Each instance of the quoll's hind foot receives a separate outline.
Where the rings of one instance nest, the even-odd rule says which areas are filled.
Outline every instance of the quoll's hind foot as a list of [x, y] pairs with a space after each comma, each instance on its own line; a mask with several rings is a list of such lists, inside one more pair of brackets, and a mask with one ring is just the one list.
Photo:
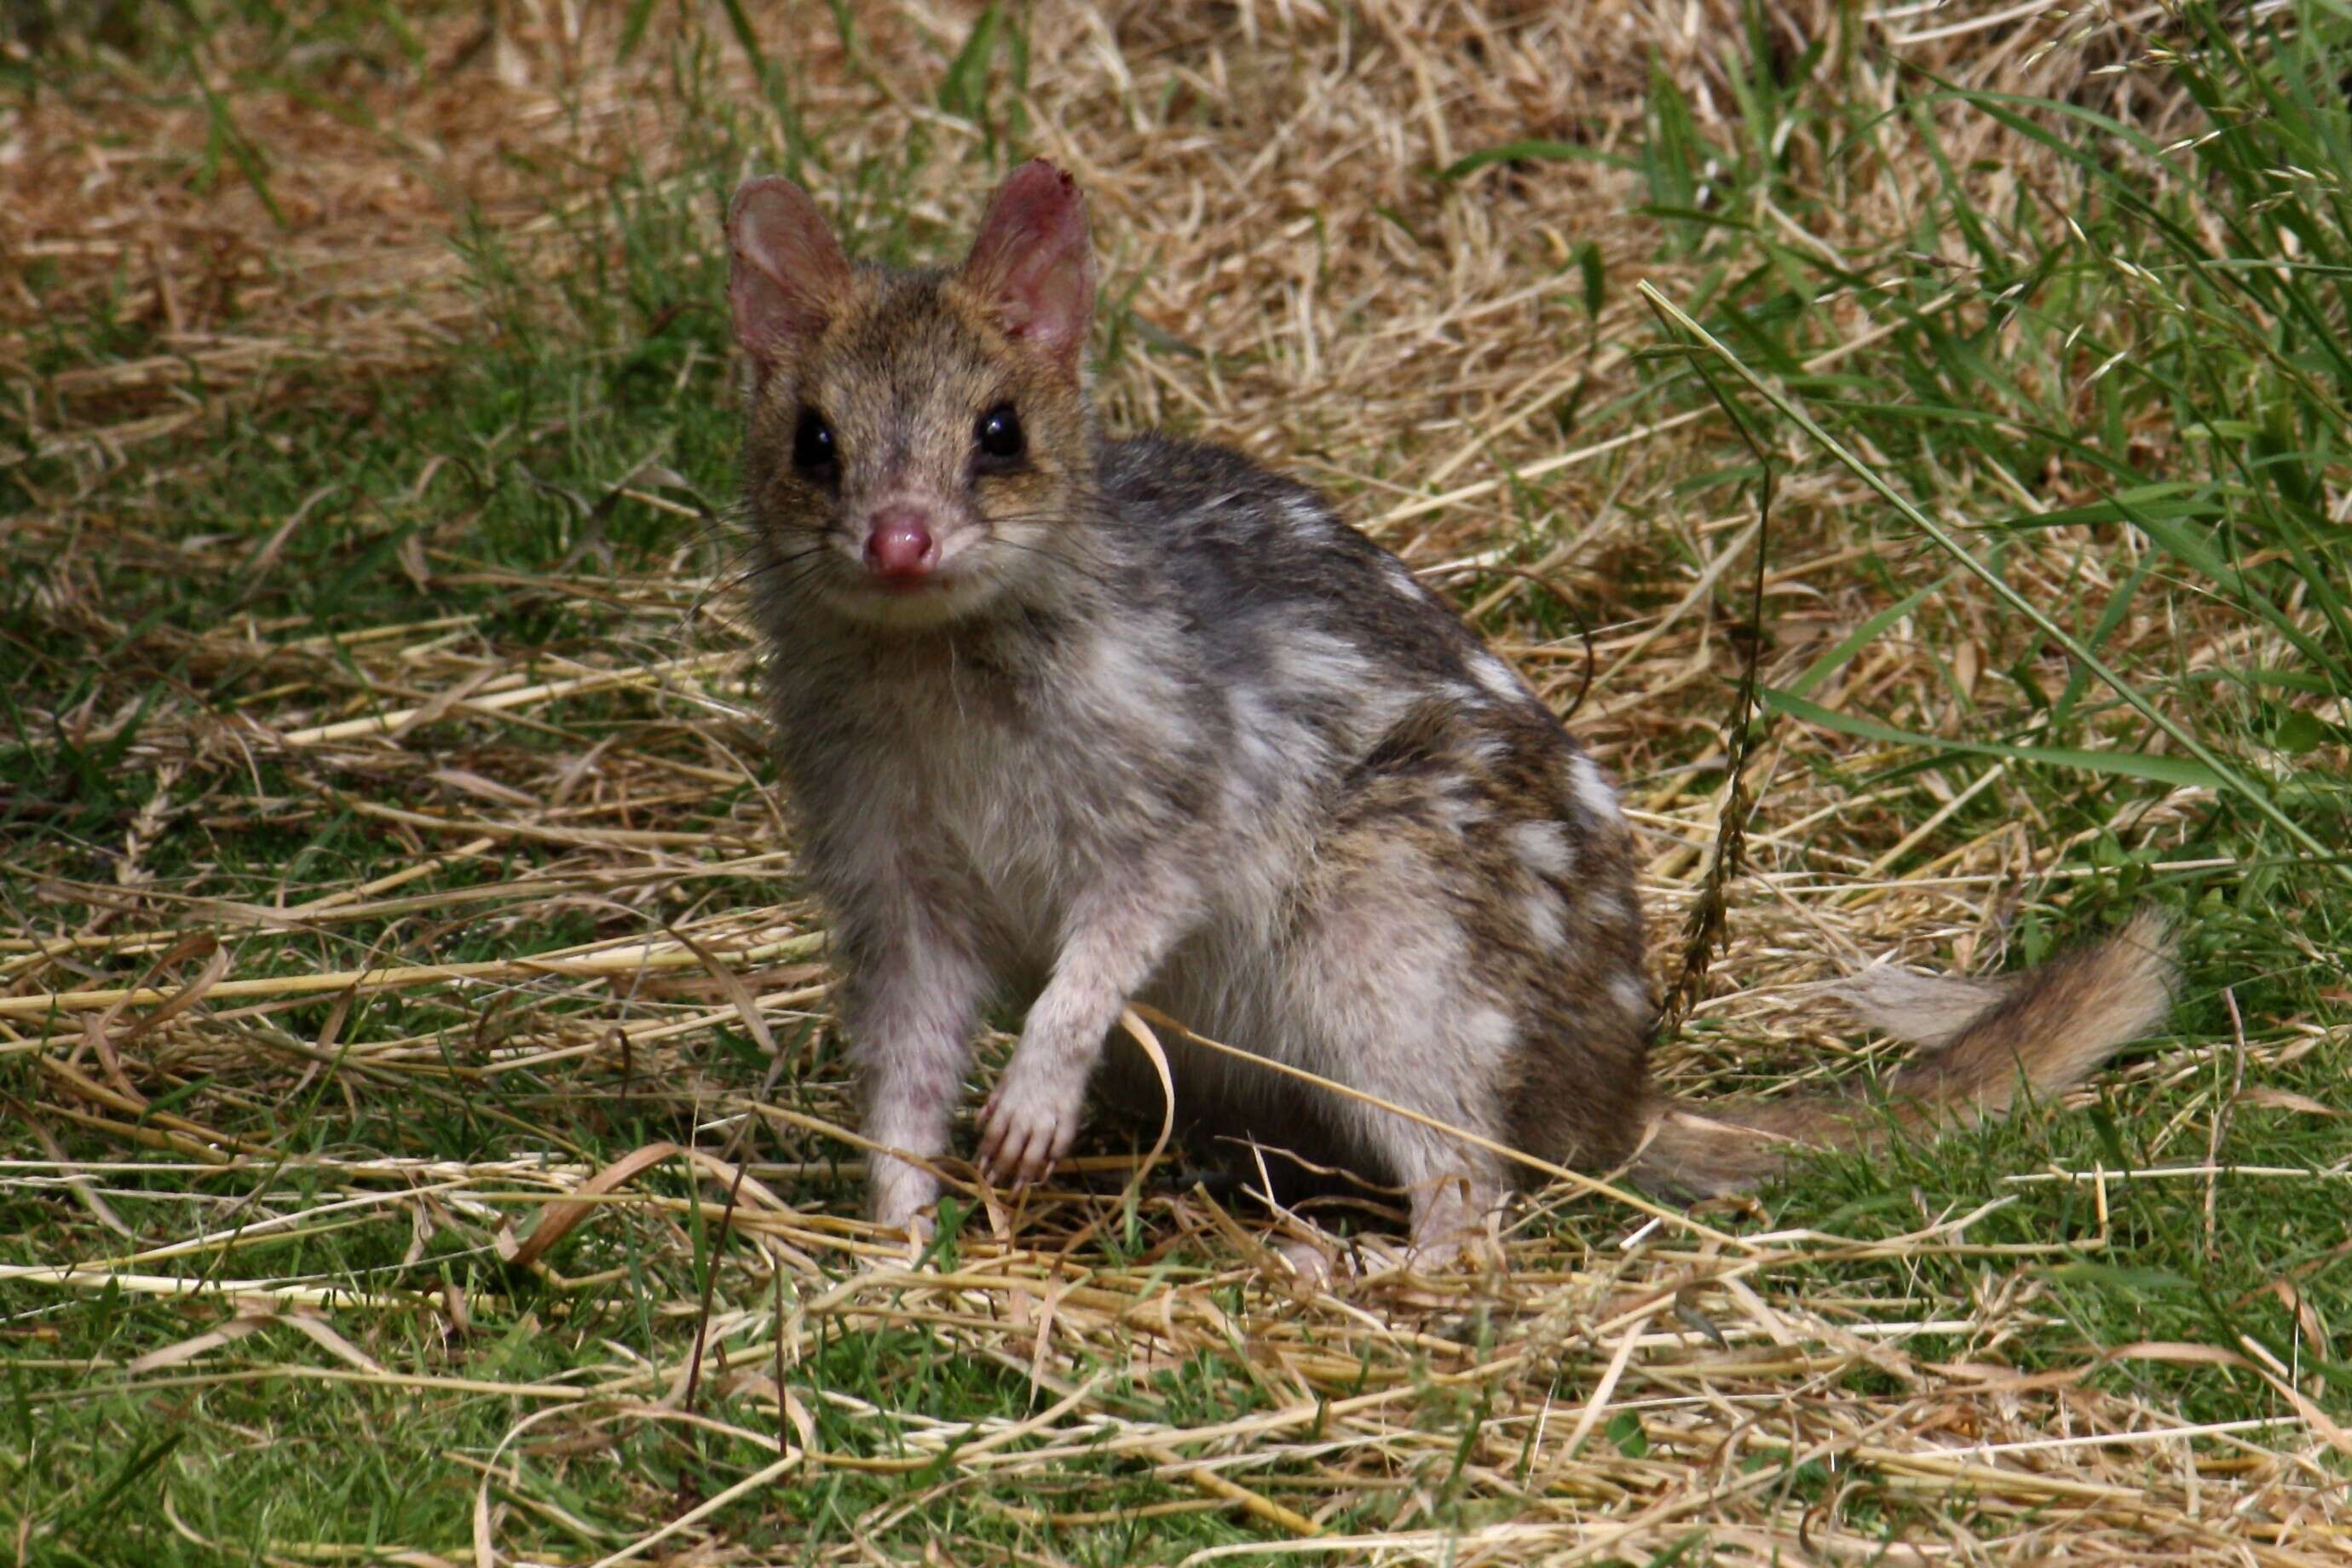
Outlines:
[[1338, 1279], [1353, 1275], [1347, 1254], [1328, 1239], [1313, 1239], [1303, 1237], [1283, 1237], [1273, 1241], [1272, 1252], [1288, 1269], [1298, 1286], [1308, 1292], [1327, 1292]]
[[1272, 1249], [1301, 1289], [1315, 1293], [1328, 1292], [1345, 1281], [1390, 1274], [1406, 1267], [1412, 1256], [1408, 1248], [1389, 1238], [1359, 1237], [1341, 1239], [1325, 1235], [1320, 1239], [1289, 1236], [1273, 1241]]
[[1502, 1257], [1497, 1223], [1506, 1200], [1502, 1184], [1491, 1175], [1454, 1172], [1412, 1190], [1411, 1239], [1406, 1265], [1418, 1273], [1440, 1273], [1465, 1264], [1499, 1264]]

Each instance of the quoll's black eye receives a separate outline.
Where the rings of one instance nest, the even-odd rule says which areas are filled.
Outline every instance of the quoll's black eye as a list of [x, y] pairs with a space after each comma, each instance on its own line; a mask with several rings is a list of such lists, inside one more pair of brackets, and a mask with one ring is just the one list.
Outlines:
[[979, 418], [975, 430], [975, 443], [984, 468], [1000, 469], [1016, 463], [1024, 455], [1025, 448], [1024, 434], [1015, 411], [1010, 404], [1001, 404], [990, 409]]
[[823, 416], [814, 410], [803, 410], [794, 432], [793, 460], [793, 468], [805, 477], [828, 479], [837, 469], [836, 444], [834, 434]]

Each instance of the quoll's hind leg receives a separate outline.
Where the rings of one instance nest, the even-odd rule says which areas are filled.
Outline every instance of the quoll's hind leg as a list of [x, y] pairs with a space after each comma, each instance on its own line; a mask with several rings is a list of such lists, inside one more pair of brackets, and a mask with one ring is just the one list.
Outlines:
[[[1264, 1037], [1298, 1040], [1302, 1064], [1431, 1120], [1435, 1127], [1359, 1102], [1339, 1105], [1357, 1149], [1412, 1194], [1413, 1244], [1425, 1266], [1457, 1257], [1499, 1204], [1512, 1173], [1493, 1146], [1525, 1148], [1550, 1158], [1606, 1163], [1637, 1136], [1648, 997], [1641, 975], [1638, 915], [1628, 870], [1629, 837], [1607, 783], [1530, 700], [1522, 704], [1423, 703], [1406, 715], [1351, 774], [1299, 893], [1293, 941], [1273, 957], [1291, 1016]], [[1484, 1147], [1444, 1130], [1480, 1135]]]
[[1465, 865], [1451, 838], [1410, 822], [1364, 824], [1328, 838], [1292, 943], [1283, 944], [1281, 987], [1292, 1016], [1263, 1032], [1303, 1067], [1425, 1119], [1425, 1122], [1359, 1100], [1331, 1095], [1328, 1113], [1355, 1168], [1399, 1185], [1409, 1197], [1413, 1258], [1423, 1268], [1452, 1263], [1481, 1233], [1507, 1190], [1500, 1157], [1446, 1129], [1507, 1143], [1508, 1089], [1516, 1078], [1523, 1005], [1486, 952], [1474, 918], [1476, 869]]

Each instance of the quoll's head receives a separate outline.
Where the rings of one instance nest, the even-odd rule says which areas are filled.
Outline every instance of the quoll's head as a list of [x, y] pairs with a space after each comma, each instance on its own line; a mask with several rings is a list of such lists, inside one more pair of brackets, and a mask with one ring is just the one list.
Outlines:
[[806, 192], [782, 177], [753, 179], [738, 189], [730, 212], [730, 300], [735, 336], [752, 366], [744, 458], [746, 491], [770, 588], [880, 626], [934, 627], [973, 614], [1071, 556], [1092, 458], [1080, 359], [1095, 299], [1094, 270], [1082, 198], [1069, 175], [1041, 161], [1016, 169], [995, 193], [967, 259], [953, 272], [907, 272], [851, 265]]

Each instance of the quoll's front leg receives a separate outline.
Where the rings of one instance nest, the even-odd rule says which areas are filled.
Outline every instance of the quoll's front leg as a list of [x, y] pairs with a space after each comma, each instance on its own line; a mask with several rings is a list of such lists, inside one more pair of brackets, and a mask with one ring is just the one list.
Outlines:
[[1108, 1037], [1130, 996], [1144, 984], [1181, 935], [1192, 904], [1189, 887], [1173, 876], [1099, 891], [1076, 902], [1054, 974], [1030, 1011], [1016, 1049], [981, 1116], [980, 1162], [990, 1180], [1022, 1184], [1039, 1182], [1053, 1163], [1068, 1153], [1080, 1126], [1087, 1087]]

